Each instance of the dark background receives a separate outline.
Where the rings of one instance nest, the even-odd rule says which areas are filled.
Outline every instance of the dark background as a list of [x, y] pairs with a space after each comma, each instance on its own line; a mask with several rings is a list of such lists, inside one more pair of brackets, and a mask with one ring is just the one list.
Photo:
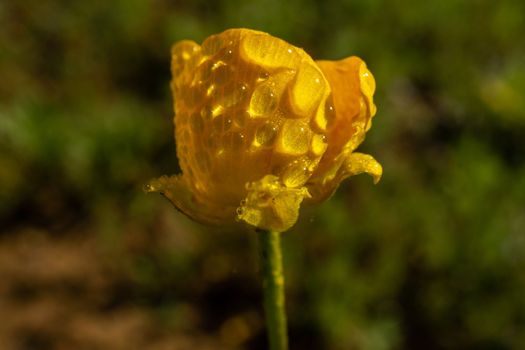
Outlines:
[[367, 176], [357, 176], [344, 183], [334, 197], [319, 207], [303, 209], [299, 224], [283, 236], [291, 349], [368, 350], [409, 349], [507, 350], [525, 347], [525, 1], [440, 0], [428, 1], [298, 1], [211, 1], [121, 0], [117, 1], [3, 0], [0, 5], [0, 349], [265, 349], [265, 341], [254, 233], [206, 228], [189, 221], [158, 195], [145, 195], [140, 188], [152, 177], [179, 172], [172, 135], [169, 58], [171, 43], [184, 39], [201, 40], [232, 26], [263, 30], [303, 48], [315, 58], [337, 59], [356, 54], [364, 59], [376, 78], [378, 115], [360, 150], [375, 156], [384, 166], [383, 180], [375, 187]]

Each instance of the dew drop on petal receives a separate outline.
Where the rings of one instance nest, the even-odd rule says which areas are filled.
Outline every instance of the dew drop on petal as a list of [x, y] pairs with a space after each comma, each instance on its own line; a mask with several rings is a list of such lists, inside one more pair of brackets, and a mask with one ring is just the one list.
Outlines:
[[295, 81], [291, 87], [290, 92], [290, 103], [295, 114], [306, 116], [312, 116], [325, 92], [326, 85], [321, 72], [314, 64], [303, 64], [297, 73]]
[[311, 146], [311, 152], [316, 156], [321, 156], [325, 151], [327, 147], [326, 136], [318, 134], [316, 134], [312, 137]]
[[278, 128], [275, 124], [270, 122], [266, 122], [256, 130], [254, 142], [254, 145], [258, 147], [263, 146], [268, 147], [272, 145], [276, 138], [278, 132]]
[[335, 108], [332, 101], [330, 101], [326, 103], [325, 107], [325, 111], [326, 127], [329, 128], [332, 126], [336, 118]]
[[314, 126], [320, 131], [325, 131], [333, 126], [336, 118], [336, 114], [334, 105], [333, 100], [330, 95], [327, 99], [325, 104], [320, 106], [319, 107], [313, 120]]
[[251, 98], [249, 106], [249, 111], [250, 115], [258, 117], [262, 117], [267, 116], [274, 112], [277, 107], [278, 103], [278, 97], [270, 85], [270, 84], [261, 83], [261, 84], [257, 86]]
[[267, 71], [263, 70], [259, 71], [261, 72], [258, 72], [257, 82], [261, 82], [267, 80], [270, 76], [270, 75]]
[[302, 159], [296, 161], [289, 166], [284, 172], [282, 176], [283, 182], [286, 186], [291, 188], [303, 186], [307, 182], [310, 177], [312, 173], [308, 169], [308, 165], [309, 165], [308, 161]]
[[307, 125], [304, 122], [296, 120], [287, 120], [283, 125], [278, 140], [277, 150], [282, 153], [292, 155], [301, 155], [306, 153], [310, 146], [311, 132]]
[[231, 107], [240, 103], [247, 97], [248, 93], [248, 87], [244, 84], [237, 84], [227, 89], [221, 94], [217, 96], [217, 101], [222, 107], [227, 108]]
[[246, 60], [257, 65], [270, 68], [292, 67], [296, 66], [301, 59], [301, 56], [292, 49], [291, 45], [280, 39], [268, 35], [266, 34], [258, 33], [248, 35], [241, 41], [241, 53]]

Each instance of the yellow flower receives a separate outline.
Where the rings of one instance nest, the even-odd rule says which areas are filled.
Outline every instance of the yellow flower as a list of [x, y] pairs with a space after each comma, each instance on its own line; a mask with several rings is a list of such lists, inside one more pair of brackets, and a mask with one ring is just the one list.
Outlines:
[[296, 223], [301, 202], [320, 202], [329, 197], [344, 178], [365, 172], [373, 176], [375, 183], [379, 180], [383, 169], [371, 156], [353, 152], [364, 139], [376, 110], [373, 100], [375, 85], [374, 78], [361, 59], [352, 57], [339, 61], [314, 61], [304, 51], [266, 33], [245, 29], [231, 29], [206, 39], [201, 46], [191, 41], [177, 42], [172, 49], [172, 90], [175, 102], [174, 107], [175, 140], [182, 174], [153, 180], [147, 186], [147, 190], [161, 192], [182, 212], [197, 221], [210, 224], [227, 225], [239, 220], [262, 229], [285, 231]]

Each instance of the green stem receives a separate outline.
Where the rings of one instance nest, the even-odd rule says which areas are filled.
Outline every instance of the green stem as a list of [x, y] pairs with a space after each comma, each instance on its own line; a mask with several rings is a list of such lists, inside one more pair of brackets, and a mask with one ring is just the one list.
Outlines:
[[258, 230], [259, 240], [259, 249], [260, 261], [263, 278], [264, 306], [265, 310], [267, 328], [267, 332], [270, 350], [288, 350], [287, 328], [285, 308], [284, 278], [283, 273], [280, 237], [281, 233], [273, 231]]

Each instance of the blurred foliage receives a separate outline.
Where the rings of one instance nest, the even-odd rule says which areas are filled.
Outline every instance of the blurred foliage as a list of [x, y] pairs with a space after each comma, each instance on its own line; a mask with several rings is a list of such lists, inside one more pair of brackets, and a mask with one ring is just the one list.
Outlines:
[[10, 0], [0, 2], [0, 217], [2, 237], [15, 237], [22, 227], [38, 227], [54, 238], [89, 232], [128, 283], [116, 295], [123, 301], [149, 309], [165, 328], [215, 335], [226, 348], [264, 349], [252, 235], [199, 227], [177, 213], [161, 198], [143, 195], [140, 186], [153, 176], [179, 172], [172, 138], [169, 57], [171, 43], [186, 38], [200, 41], [212, 33], [238, 26], [264, 30], [305, 49], [316, 58], [338, 59], [355, 53], [364, 59], [376, 77], [378, 114], [362, 150], [374, 155], [384, 166], [384, 178], [376, 187], [365, 176], [346, 182], [332, 199], [320, 207], [303, 209], [301, 222], [284, 237], [292, 349], [525, 349], [525, 124], [525, 1], [448, 0], [424, 2], [397, 1], [229, 0], [214, 1], [120, 0], [106, 2]]

